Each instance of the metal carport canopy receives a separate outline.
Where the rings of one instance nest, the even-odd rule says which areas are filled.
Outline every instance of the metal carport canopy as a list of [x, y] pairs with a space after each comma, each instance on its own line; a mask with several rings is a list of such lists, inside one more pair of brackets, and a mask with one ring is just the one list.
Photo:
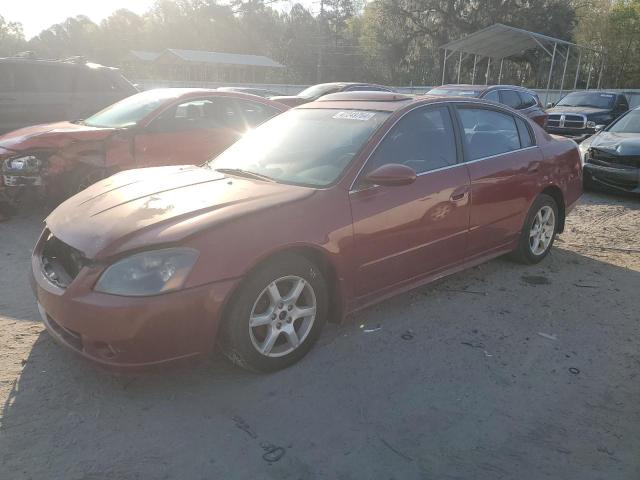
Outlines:
[[498, 59], [509, 57], [534, 48], [542, 48], [550, 55], [554, 44], [578, 47], [574, 43], [502, 24], [495, 24], [460, 39], [448, 43], [440, 47], [448, 51], [460, 52]]
[[[500, 60], [500, 73], [498, 79], [499, 84], [502, 76], [502, 61], [506, 58], [516, 55], [528, 50], [540, 48], [551, 57], [551, 62], [546, 89], [548, 96], [556, 55], [564, 57], [564, 68], [562, 76], [561, 92], [563, 90], [568, 61], [572, 48], [578, 50], [579, 56], [574, 85], [574, 90], [577, 85], [583, 50], [597, 51], [568, 41], [502, 24], [495, 24], [460, 39], [452, 41], [439, 47], [445, 51], [442, 73], [442, 83], [445, 84], [446, 63], [449, 57], [455, 52], [459, 52], [460, 56], [458, 67], [458, 83], [460, 83], [460, 71], [463, 54], [475, 55], [472, 84], [475, 82], [476, 61], [478, 56], [488, 58], [486, 78], [488, 82], [489, 71], [492, 59]], [[598, 89], [600, 86], [600, 81], [604, 64], [602, 63], [598, 80]], [[591, 77], [591, 65], [587, 84], [588, 90]]]

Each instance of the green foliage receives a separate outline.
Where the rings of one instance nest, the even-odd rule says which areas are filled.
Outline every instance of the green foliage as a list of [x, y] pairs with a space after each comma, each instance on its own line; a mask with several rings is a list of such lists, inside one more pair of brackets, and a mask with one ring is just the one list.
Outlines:
[[[269, 80], [299, 83], [339, 80], [362, 80], [393, 84], [439, 84], [442, 74], [443, 44], [498, 22], [586, 44], [597, 50], [607, 49], [607, 65], [604, 71], [604, 85], [636, 86], [640, 79], [640, 0], [370, 0], [327, 0], [314, 4], [314, 13], [300, 4], [294, 4], [288, 12], [272, 9], [273, 0], [234, 0], [230, 3], [213, 0], [157, 0], [147, 13], [139, 15], [125, 9], [118, 10], [97, 25], [85, 16], [77, 16], [50, 27], [28, 42], [24, 40], [20, 25], [0, 19], [0, 56], [29, 49], [48, 59], [82, 55], [93, 61], [113, 65], [118, 65], [130, 50], [163, 51], [166, 47], [267, 55], [289, 67]], [[505, 65], [502, 82], [537, 84], [545, 83], [549, 58], [540, 52], [527, 52]], [[469, 82], [473, 65], [473, 56], [462, 61], [461, 80]], [[457, 60], [455, 56], [448, 64], [447, 78], [452, 82], [457, 78]], [[597, 58], [586, 56], [582, 65], [597, 64]], [[575, 55], [569, 61], [569, 71], [578, 67]], [[486, 67], [485, 63], [478, 66], [477, 82]]]

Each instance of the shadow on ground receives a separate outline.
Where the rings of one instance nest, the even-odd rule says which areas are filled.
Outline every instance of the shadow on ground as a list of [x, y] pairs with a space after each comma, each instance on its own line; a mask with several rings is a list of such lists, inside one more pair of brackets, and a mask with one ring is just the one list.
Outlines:
[[0, 431], [0, 477], [16, 479], [217, 479], [222, 478], [335, 479], [383, 478], [388, 479], [628, 479], [640, 477], [640, 381], [640, 333], [637, 304], [640, 273], [558, 249], [540, 265], [525, 268], [500, 259], [454, 276], [445, 281], [400, 296], [355, 316], [342, 326], [329, 325], [316, 348], [297, 366], [271, 375], [253, 375], [236, 369], [217, 356], [199, 364], [129, 377], [117, 377], [101, 372], [53, 343], [45, 332], [40, 334], [3, 409]]

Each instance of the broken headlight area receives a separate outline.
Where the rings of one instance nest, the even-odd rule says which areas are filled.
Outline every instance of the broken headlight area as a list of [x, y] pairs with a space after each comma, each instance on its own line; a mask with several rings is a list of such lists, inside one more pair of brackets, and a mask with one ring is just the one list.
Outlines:
[[47, 158], [44, 154], [24, 154], [22, 155], [16, 155], [5, 159], [2, 163], [3, 182], [5, 186], [13, 187], [24, 186], [39, 186], [43, 185], [42, 174], [44, 168], [46, 164]]
[[2, 167], [3, 173], [27, 174], [40, 173], [45, 160], [35, 155], [22, 155], [8, 158], [4, 161]]

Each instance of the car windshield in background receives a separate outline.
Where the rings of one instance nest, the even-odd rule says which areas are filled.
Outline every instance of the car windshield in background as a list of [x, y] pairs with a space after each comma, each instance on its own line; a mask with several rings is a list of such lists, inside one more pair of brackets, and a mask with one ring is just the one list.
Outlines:
[[139, 93], [124, 99], [106, 108], [83, 121], [84, 125], [95, 127], [118, 128], [123, 128], [135, 125], [155, 110], [168, 99], [177, 97], [178, 92], [168, 89], [164, 90], [152, 90]]
[[640, 133], [640, 110], [633, 110], [623, 117], [617, 122], [608, 129], [609, 132], [620, 133]]
[[328, 93], [334, 93], [338, 89], [337, 85], [333, 84], [320, 84], [309, 87], [296, 95], [306, 99], [313, 99], [318, 98]]
[[480, 95], [480, 91], [475, 90], [455, 89], [438, 88], [434, 88], [427, 92], [427, 94], [432, 95], [460, 96], [477, 97]]
[[557, 106], [578, 107], [588, 107], [606, 109], [612, 108], [616, 95], [604, 93], [574, 92], [569, 94], [558, 102]]
[[213, 169], [255, 177], [266, 177], [277, 182], [311, 186], [326, 186], [336, 181], [367, 140], [389, 115], [388, 113], [371, 111], [326, 109], [297, 109], [285, 113], [269, 121], [245, 136], [215, 159], [210, 162], [208, 166]]

